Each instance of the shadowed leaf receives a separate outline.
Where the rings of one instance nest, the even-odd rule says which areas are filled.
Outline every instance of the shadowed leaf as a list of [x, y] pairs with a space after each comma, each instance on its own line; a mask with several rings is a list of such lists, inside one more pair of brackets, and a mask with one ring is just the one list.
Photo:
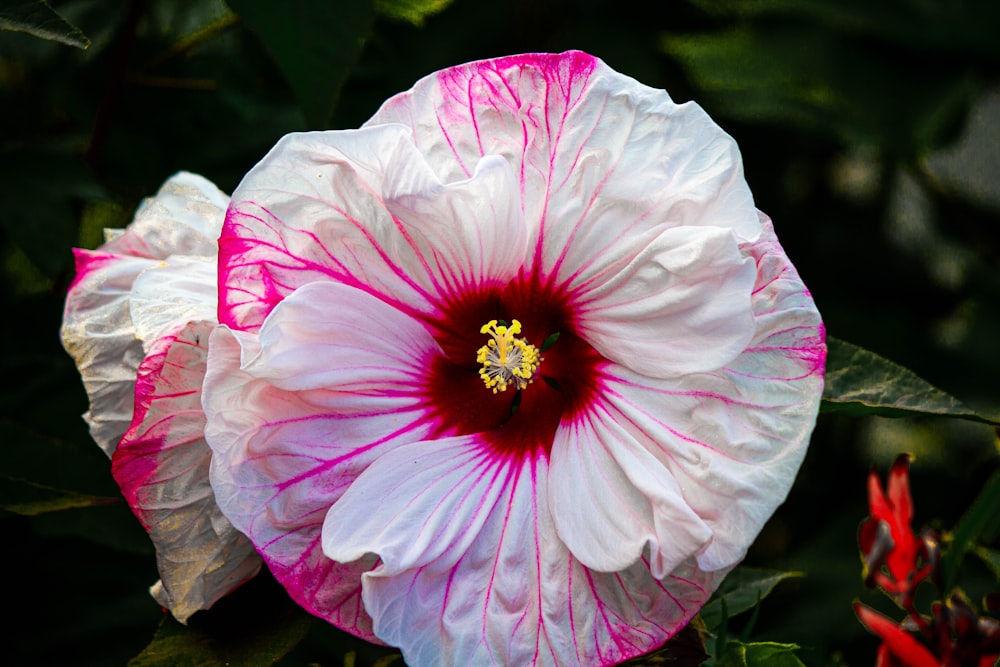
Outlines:
[[885, 417], [901, 417], [925, 414], [958, 418], [998, 425], [997, 420], [979, 414], [948, 394], [930, 384], [908, 369], [865, 349], [835, 338], [827, 337], [828, 351], [825, 384], [821, 412], [860, 416], [875, 415]]
[[24, 32], [43, 39], [55, 41], [82, 49], [87, 49], [90, 45], [90, 39], [78, 28], [69, 22], [54, 10], [43, 0], [0, 0], [0, 30]]
[[[799, 572], [789, 572], [738, 567], [728, 575], [712, 598], [701, 610], [700, 615], [707, 628], [714, 632], [724, 620], [724, 616], [732, 617], [750, 609], [770, 594], [776, 585], [784, 580], [804, 576]], [[726, 614], [722, 613], [724, 604]]]
[[56, 488], [28, 481], [0, 476], [0, 509], [24, 516], [31, 516], [70, 509], [105, 505], [117, 503], [119, 499], [110, 497], [84, 494], [69, 490]]
[[342, 86], [359, 56], [372, 28], [374, 13], [372, 0], [343, 0], [339, 2], [310, 2], [306, 0], [291, 0], [279, 3], [260, 0], [227, 0], [230, 6], [258, 36], [288, 82], [298, 100], [310, 128], [321, 128], [330, 117]]

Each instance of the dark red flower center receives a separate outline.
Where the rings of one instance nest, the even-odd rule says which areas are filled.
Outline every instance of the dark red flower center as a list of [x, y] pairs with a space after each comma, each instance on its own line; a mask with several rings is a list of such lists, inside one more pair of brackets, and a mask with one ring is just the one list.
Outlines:
[[[505, 457], [549, 453], [559, 421], [586, 407], [597, 389], [603, 357], [578, 335], [574, 310], [563, 293], [535, 278], [520, 278], [510, 283], [488, 286], [458, 296], [442, 307], [443, 315], [429, 323], [445, 354], [434, 362], [428, 374], [425, 395], [440, 429], [437, 437], [482, 433], [487, 444], [496, 454]], [[480, 329], [493, 320], [508, 324], [517, 319], [522, 327], [517, 337], [541, 351], [542, 360], [532, 375], [531, 384], [522, 389], [512, 388], [495, 393], [484, 385], [476, 355], [489, 338]], [[551, 342], [554, 333], [559, 337]]]

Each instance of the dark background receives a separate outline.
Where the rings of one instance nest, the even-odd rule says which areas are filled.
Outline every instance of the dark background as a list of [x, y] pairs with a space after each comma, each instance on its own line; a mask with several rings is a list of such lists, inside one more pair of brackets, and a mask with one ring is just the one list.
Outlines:
[[[229, 192], [281, 135], [293, 130], [358, 127], [388, 97], [437, 69], [482, 58], [532, 51], [585, 50], [648, 85], [666, 88], [676, 101], [696, 100], [738, 141], [757, 205], [772, 217], [783, 245], [816, 299], [830, 334], [890, 357], [983, 413], [1000, 414], [1000, 37], [1000, 4], [992, 0], [777, 0], [723, 1], [360, 0], [317, 2], [79, 0], [50, 3], [91, 41], [86, 50], [16, 32], [0, 32], [0, 429], [0, 499], [5, 503], [53, 488], [118, 498], [106, 458], [90, 440], [81, 418], [87, 400], [72, 362], [59, 346], [58, 329], [75, 246], [93, 248], [101, 242], [101, 228], [127, 225], [136, 204], [180, 168], [201, 173]], [[752, 548], [749, 564], [805, 572], [765, 601], [752, 637], [800, 644], [807, 665], [872, 665], [877, 643], [853, 617], [851, 600], [877, 601], [861, 584], [855, 530], [866, 514], [865, 477], [872, 465], [884, 473], [897, 452], [912, 451], [917, 524], [953, 525], [998, 463], [997, 437], [990, 427], [958, 420], [857, 418], [821, 414], [805, 466], [790, 497]], [[28, 516], [0, 511], [7, 614], [0, 651], [13, 664], [123, 665], [148, 644], [164, 615], [146, 591], [158, 576], [148, 539], [123, 503]], [[344, 665], [346, 651], [357, 651], [357, 664], [369, 664], [384, 653], [295, 615], [279, 589], [265, 577], [238, 592], [236, 601], [194, 619], [195, 630], [234, 640], [278, 627], [282, 636], [307, 638], [281, 665]], [[969, 591], [997, 584], [982, 564], [970, 557], [962, 571]], [[175, 658], [161, 664], [206, 664]]]

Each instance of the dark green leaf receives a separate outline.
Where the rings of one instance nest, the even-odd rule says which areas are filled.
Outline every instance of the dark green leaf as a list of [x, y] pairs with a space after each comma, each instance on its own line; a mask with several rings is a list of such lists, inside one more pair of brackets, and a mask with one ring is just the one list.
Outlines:
[[121, 501], [117, 498], [84, 494], [64, 489], [60, 489], [36, 483], [0, 475], [0, 509], [25, 516], [30, 516], [70, 509], [113, 504]]
[[343, 0], [339, 2], [312, 2], [308, 0], [291, 0], [279, 3], [266, 0], [227, 0], [231, 7], [259, 37], [290, 85], [299, 102], [309, 127], [322, 128], [331, 115], [343, 84], [358, 58], [372, 28], [374, 15], [373, 0]]
[[79, 29], [56, 12], [43, 0], [0, 0], [0, 30], [9, 30], [27, 33], [40, 38], [59, 42], [82, 49], [87, 49], [90, 45], [90, 39]]
[[746, 643], [734, 641], [729, 643], [725, 652], [715, 665], [719, 667], [803, 667], [803, 663], [795, 656], [794, 651], [800, 647], [794, 644], [783, 644], [771, 642]]
[[[268, 667], [278, 661], [296, 646], [307, 633], [312, 622], [312, 617], [288, 599], [269, 599], [265, 605], [259, 592], [263, 585], [255, 579], [218, 604], [203, 617], [194, 617], [188, 626], [182, 625], [169, 616], [164, 618], [150, 644], [137, 656], [128, 663], [129, 667]], [[265, 582], [265, 587], [277, 586], [272, 582]], [[274, 598], [269, 591], [265, 596]]]
[[886, 417], [901, 417], [919, 415], [934, 415], [958, 418], [998, 425], [998, 420], [980, 415], [953, 397], [930, 384], [906, 368], [865, 349], [835, 338], [827, 337], [828, 351], [825, 383], [821, 412], [861, 416], [874, 415]]
[[738, 567], [728, 575], [710, 601], [703, 607], [700, 614], [707, 628], [714, 632], [723, 621], [723, 601], [728, 618], [734, 616], [750, 609], [769, 595], [777, 584], [784, 580], [804, 576], [799, 572], [786, 572], [774, 570], [765, 570], [743, 567]]
[[945, 585], [944, 590], [950, 590], [955, 585], [959, 566], [966, 552], [974, 547], [976, 543], [990, 544], [1000, 536], [1000, 523], [997, 519], [1000, 515], [1000, 470], [991, 476], [978, 496], [952, 531], [950, 543], [942, 558], [942, 567]]
[[416, 26], [421, 26], [427, 17], [441, 11], [451, 4], [452, 0], [375, 0], [375, 10], [381, 15], [396, 19], [407, 21]]

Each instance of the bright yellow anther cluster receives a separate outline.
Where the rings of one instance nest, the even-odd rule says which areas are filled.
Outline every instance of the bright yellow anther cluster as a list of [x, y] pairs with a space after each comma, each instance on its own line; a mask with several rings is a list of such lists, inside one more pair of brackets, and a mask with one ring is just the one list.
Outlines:
[[517, 389], [524, 389], [530, 382], [542, 359], [536, 347], [515, 336], [521, 332], [521, 323], [514, 319], [509, 326], [498, 324], [497, 320], [492, 320], [481, 328], [481, 333], [490, 335], [491, 339], [477, 351], [477, 362], [484, 366], [478, 371], [486, 386], [495, 393], [506, 391], [509, 386], [513, 386]]

